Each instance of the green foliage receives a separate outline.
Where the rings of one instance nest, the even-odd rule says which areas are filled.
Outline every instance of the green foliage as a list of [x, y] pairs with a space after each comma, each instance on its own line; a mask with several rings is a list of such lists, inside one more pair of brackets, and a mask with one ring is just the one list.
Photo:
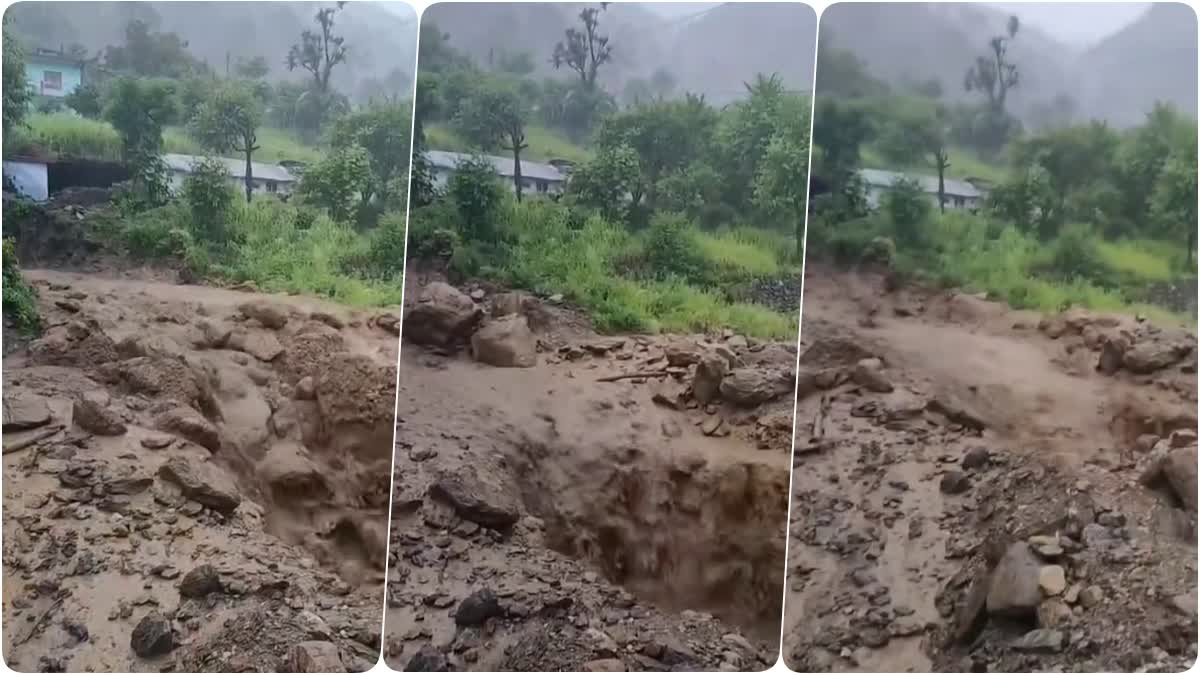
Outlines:
[[183, 182], [183, 198], [190, 212], [191, 232], [194, 239], [201, 242], [223, 246], [227, 244], [227, 235], [225, 225], [230, 213], [234, 199], [230, 186], [230, 176], [224, 164], [218, 160], [207, 158], [197, 163], [192, 172]]
[[246, 163], [245, 188], [246, 201], [251, 201], [253, 179], [251, 165], [253, 155], [259, 148], [257, 141], [257, 130], [262, 121], [262, 109], [251, 89], [243, 83], [227, 82], [213, 91], [208, 101], [203, 104], [190, 120], [189, 128], [193, 136], [205, 147], [215, 152], [235, 152], [244, 157]]
[[411, 107], [403, 104], [385, 103], [372, 103], [366, 107], [342, 116], [335, 120], [330, 132], [330, 145], [335, 148], [360, 147], [367, 152], [370, 181], [362, 196], [365, 203], [375, 199], [386, 207], [403, 209], [407, 186], [407, 177], [411, 148]]
[[490, 161], [483, 157], [475, 156], [461, 162], [449, 180], [448, 197], [455, 207], [459, 218], [459, 230], [464, 240], [473, 244], [493, 245], [499, 242], [498, 216], [505, 190], [496, 177], [494, 168]]
[[89, 82], [80, 85], [64, 98], [65, 105], [87, 119], [99, 119], [103, 108], [101, 92], [98, 86], [93, 83]]
[[1046, 249], [1042, 258], [1035, 262], [1035, 268], [1039, 268], [1046, 277], [1069, 281], [1077, 279], [1086, 279], [1095, 281], [1105, 286], [1107, 270], [1097, 243], [1097, 234], [1090, 226], [1079, 223], [1072, 223], [1063, 227], [1059, 233]]
[[35, 290], [21, 274], [14, 241], [10, 238], [3, 238], [3, 296], [2, 301], [4, 317], [10, 321], [19, 332], [30, 334], [38, 332], [41, 327], [41, 320], [37, 306], [37, 294]]
[[25, 71], [24, 50], [18, 41], [10, 35], [8, 27], [9, 18], [6, 12], [4, 19], [3, 38], [2, 109], [3, 131], [6, 136], [13, 129], [22, 125], [26, 116], [29, 104], [33, 96], [33, 91], [28, 84]]
[[402, 282], [402, 274], [405, 263], [406, 224], [408, 219], [404, 211], [386, 213], [375, 229], [371, 231], [363, 258], [363, 273], [368, 277], [389, 280], [394, 279]]
[[576, 169], [568, 185], [570, 193], [580, 205], [594, 209], [605, 219], [614, 222], [623, 222], [628, 212], [624, 196], [634, 194], [640, 183], [639, 159], [636, 152], [627, 145], [610, 146], [601, 149], [595, 158]]
[[881, 207], [890, 220], [897, 243], [910, 246], [920, 246], [924, 241], [923, 228], [931, 213], [932, 206], [927, 196], [915, 181], [900, 179], [894, 184], [883, 197]]
[[142, 77], [179, 79], [208, 71], [207, 67], [194, 58], [187, 50], [187, 43], [176, 34], [152, 32], [146, 22], [134, 19], [126, 25], [124, 44], [105, 48], [103, 58], [105, 69], [113, 72]]
[[106, 122], [86, 119], [70, 113], [56, 113], [51, 115], [35, 114], [26, 117], [26, 128], [15, 128], [6, 134], [4, 140], [5, 148], [20, 154], [43, 152], [66, 158], [85, 158], [109, 161], [119, 161], [122, 156], [122, 140], [112, 126]]
[[369, 153], [358, 144], [336, 149], [320, 162], [306, 169], [298, 188], [305, 201], [325, 210], [338, 223], [350, 223], [356, 220], [358, 209], [362, 203], [362, 195], [370, 189], [372, 177]]
[[644, 236], [642, 256], [647, 272], [654, 277], [661, 280], [676, 278], [694, 283], [702, 282], [706, 273], [704, 256], [698, 238], [698, 232], [694, 224], [681, 214], [655, 213]]
[[798, 255], [803, 250], [804, 222], [807, 207], [809, 166], [809, 133], [810, 109], [805, 99], [789, 99], [790, 106], [782, 106], [775, 133], [771, 136], [758, 170], [754, 185], [754, 200], [763, 211], [793, 225], [794, 245]]
[[162, 133], [165, 126], [173, 121], [176, 115], [176, 87], [174, 82], [167, 80], [141, 79], [122, 76], [113, 82], [106, 95], [103, 116], [116, 130], [122, 141], [122, 154], [127, 160], [138, 154], [158, 154], [162, 147]]

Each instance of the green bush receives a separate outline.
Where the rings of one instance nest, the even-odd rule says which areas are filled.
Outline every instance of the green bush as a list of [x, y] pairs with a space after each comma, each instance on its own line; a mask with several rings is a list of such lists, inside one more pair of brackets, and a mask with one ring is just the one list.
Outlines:
[[18, 331], [29, 334], [37, 333], [41, 327], [41, 320], [37, 306], [37, 295], [34, 289], [21, 274], [14, 241], [6, 237], [3, 241], [2, 261], [3, 275], [3, 313], [11, 320]]
[[482, 156], [473, 156], [459, 164], [450, 179], [448, 189], [448, 198], [455, 205], [459, 219], [459, 230], [465, 241], [495, 244], [499, 241], [497, 215], [505, 196], [505, 189], [497, 178], [492, 163]]
[[456, 211], [453, 205], [442, 201], [412, 211], [408, 221], [407, 248], [408, 259], [427, 261], [446, 261], [451, 259], [463, 242], [456, 228]]
[[188, 230], [190, 219], [178, 205], [171, 205], [145, 211], [127, 218], [119, 231], [120, 243], [128, 254], [135, 259], [142, 260], [183, 259], [194, 241]]
[[704, 283], [709, 277], [696, 226], [685, 215], [674, 213], [656, 213], [651, 218], [650, 223], [644, 235], [642, 257], [648, 276], [662, 280], [674, 277], [696, 283]]
[[189, 207], [191, 218], [191, 233], [196, 240], [211, 245], [225, 246], [228, 242], [225, 224], [234, 201], [234, 193], [230, 183], [230, 176], [225, 164], [213, 158], [204, 158], [194, 168], [193, 173], [183, 181], [183, 198]]
[[1073, 223], [1064, 226], [1054, 240], [1050, 242], [1045, 251], [1034, 263], [1034, 268], [1045, 276], [1055, 279], [1069, 281], [1077, 279], [1093, 281], [1101, 285], [1111, 285], [1112, 278], [1109, 274], [1097, 242], [1097, 236], [1092, 228], [1083, 224]]
[[370, 232], [365, 257], [365, 271], [368, 276], [384, 279], [400, 279], [404, 270], [405, 255], [406, 217], [405, 212], [392, 212], [384, 215], [374, 230]]

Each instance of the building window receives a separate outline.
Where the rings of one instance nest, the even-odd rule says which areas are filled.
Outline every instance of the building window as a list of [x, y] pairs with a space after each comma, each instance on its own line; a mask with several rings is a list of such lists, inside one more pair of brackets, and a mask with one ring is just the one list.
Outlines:
[[537, 191], [540, 193], [544, 193], [548, 192], [549, 186], [548, 181], [542, 180], [538, 180], [536, 183]]
[[62, 73], [57, 71], [50, 71], [43, 71], [42, 88], [43, 91], [62, 91]]
[[278, 190], [278, 185], [276, 181], [266, 181], [266, 191], [270, 193], [276, 193]]

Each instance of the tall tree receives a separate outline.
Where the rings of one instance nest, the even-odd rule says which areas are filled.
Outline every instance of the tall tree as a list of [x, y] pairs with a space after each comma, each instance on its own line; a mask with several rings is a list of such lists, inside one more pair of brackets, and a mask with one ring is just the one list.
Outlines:
[[177, 79], [207, 71], [206, 67], [188, 52], [188, 43], [176, 34], [152, 32], [148, 23], [135, 19], [126, 24], [124, 45], [106, 47], [103, 56], [105, 67], [111, 71], [133, 74], [148, 77], [163, 77]]
[[518, 201], [522, 200], [522, 189], [521, 152], [528, 148], [525, 131], [529, 113], [528, 105], [513, 83], [502, 81], [492, 81], [484, 84], [461, 106], [455, 121], [457, 129], [484, 150], [497, 147], [511, 152], [514, 163], [514, 189]]
[[608, 36], [599, 34], [599, 16], [602, 11], [606, 10], [608, 3], [601, 3], [599, 8], [592, 7], [584, 8], [579, 14], [582, 30], [573, 27], [566, 29], [565, 40], [557, 43], [552, 54], [552, 63], [556, 69], [566, 66], [578, 74], [582, 83], [589, 89], [594, 89], [600, 67], [612, 60], [612, 49]]
[[312, 75], [316, 89], [323, 94], [329, 92], [331, 75], [334, 67], [346, 61], [347, 53], [344, 37], [334, 35], [335, 14], [344, 6], [346, 2], [338, 2], [336, 7], [322, 8], [316, 14], [314, 19], [319, 28], [318, 32], [307, 30], [302, 32], [301, 41], [290, 48], [286, 62], [290, 72], [302, 67]]
[[944, 213], [946, 201], [945, 188], [945, 172], [950, 167], [949, 146], [950, 125], [946, 107], [940, 104], [935, 107], [933, 116], [922, 117], [914, 126], [910, 127], [909, 132], [921, 149], [930, 165], [936, 170], [938, 178], [938, 190], [937, 197], [940, 211]]
[[251, 202], [253, 183], [252, 156], [260, 147], [257, 143], [257, 129], [262, 121], [262, 110], [251, 89], [243, 84], [230, 82], [217, 89], [210, 100], [204, 104], [192, 119], [190, 125], [192, 133], [202, 144], [216, 152], [236, 152], [245, 157], [245, 194], [247, 202]]
[[1019, 84], [1019, 72], [1016, 65], [1007, 58], [1007, 50], [1010, 42], [1018, 32], [1020, 22], [1016, 16], [1010, 16], [1007, 23], [1005, 35], [994, 36], [989, 42], [991, 54], [977, 57], [976, 62], [968, 70], [965, 76], [964, 85], [967, 91], [980, 91], [986, 96], [989, 109], [994, 113], [1004, 113], [1008, 91]]
[[369, 203], [376, 198], [385, 203], [396, 203], [403, 198], [404, 178], [409, 165], [411, 148], [410, 140], [411, 116], [411, 106], [377, 102], [341, 117], [334, 121], [329, 138], [332, 147], [340, 148], [358, 145], [367, 152], [371, 179], [361, 197], [363, 203]]
[[175, 104], [176, 96], [175, 83], [169, 80], [145, 79], [122, 77], [114, 81], [106, 95], [103, 117], [111, 123], [121, 137], [124, 158], [131, 161], [137, 153], [158, 154], [162, 147], [162, 132], [165, 126], [173, 122], [177, 112]]
[[19, 43], [9, 33], [8, 24], [10, 15], [6, 13], [3, 19], [3, 55], [2, 90], [3, 110], [2, 127], [6, 135], [13, 127], [23, 124], [33, 92], [27, 81], [24, 60], [24, 51]]
[[811, 101], [805, 97], [789, 96], [780, 105], [777, 126], [767, 145], [754, 180], [754, 200], [757, 206], [789, 223], [793, 229], [797, 257], [803, 256], [804, 226], [808, 194], [809, 174]]

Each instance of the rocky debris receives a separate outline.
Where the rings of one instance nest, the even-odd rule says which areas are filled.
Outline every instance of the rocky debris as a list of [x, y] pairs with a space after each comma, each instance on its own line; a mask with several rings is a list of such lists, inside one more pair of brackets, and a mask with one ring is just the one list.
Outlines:
[[300, 673], [342, 673], [347, 671], [342, 661], [337, 647], [334, 643], [326, 641], [307, 641], [295, 645], [288, 654], [288, 664], [291, 672]]
[[953, 470], [945, 473], [942, 477], [939, 484], [940, 491], [944, 494], [951, 495], [961, 494], [970, 488], [970, 480], [966, 474], [962, 472]]
[[1112, 375], [1118, 372], [1124, 366], [1124, 354], [1128, 349], [1128, 345], [1123, 339], [1113, 338], [1104, 341], [1101, 347], [1098, 361], [1096, 369], [1101, 373], [1107, 375]]
[[1152, 461], [1141, 477], [1141, 483], [1152, 487], [1163, 482], [1186, 508], [1193, 513], [1197, 511], [1197, 446], [1191, 446], [1172, 449]]
[[48, 424], [52, 418], [52, 414], [46, 399], [39, 395], [19, 387], [5, 385], [3, 397], [3, 431], [7, 432], [34, 429]]
[[233, 479], [225, 470], [209, 461], [177, 456], [169, 459], [159, 467], [158, 473], [164, 479], [178, 486], [185, 497], [221, 512], [232, 512], [241, 502], [241, 497]]
[[430, 495], [434, 498], [444, 501], [453, 507], [460, 517], [485, 527], [500, 529], [508, 528], [515, 524], [520, 516], [519, 510], [509, 497], [498, 487], [487, 482], [481, 478], [478, 471], [472, 467], [464, 466], [454, 472], [445, 472], [430, 486]]
[[194, 568], [183, 577], [179, 586], [179, 592], [182, 597], [193, 598], [203, 598], [210, 594], [221, 592], [223, 587], [219, 576], [215, 568], [207, 563]]
[[247, 318], [258, 321], [263, 327], [274, 330], [282, 329], [288, 324], [290, 312], [288, 306], [263, 300], [244, 303], [238, 306], [238, 310]]
[[729, 369], [730, 365], [726, 358], [714, 352], [705, 355], [697, 364], [691, 387], [693, 399], [702, 404], [706, 404], [714, 400], [720, 394], [720, 384]]
[[1056, 596], [1062, 594], [1066, 589], [1067, 585], [1065, 571], [1061, 565], [1048, 565], [1042, 567], [1038, 574], [1038, 584], [1041, 590], [1048, 596]]
[[432, 645], [426, 643], [410, 658], [404, 668], [404, 672], [449, 672], [453, 671], [444, 653]]
[[464, 598], [455, 612], [455, 623], [461, 627], [479, 625], [494, 617], [502, 616], [503, 612], [497, 598], [490, 589], [481, 589]]
[[377, 314], [372, 317], [370, 323], [375, 326], [395, 335], [400, 335], [402, 328], [403, 316], [394, 312], [386, 311]]
[[878, 359], [872, 358], [859, 361], [852, 370], [851, 377], [856, 384], [872, 392], [881, 393], [891, 393], [895, 388], [882, 373], [882, 362]]
[[967, 451], [963, 458], [961, 465], [965, 471], [969, 471], [986, 467], [990, 461], [991, 453], [987, 448], [980, 446], [976, 446]]
[[1056, 653], [1062, 651], [1064, 643], [1064, 635], [1061, 631], [1054, 629], [1040, 628], [1028, 632], [1012, 644], [1013, 648], [1019, 652]]
[[140, 439], [140, 445], [145, 448], [151, 450], [159, 450], [167, 448], [174, 443], [175, 438], [168, 434], [162, 434], [152, 433]]
[[280, 356], [284, 352], [284, 347], [273, 333], [245, 328], [237, 328], [230, 333], [227, 342], [229, 348], [246, 353], [263, 362], [271, 362]]
[[745, 407], [756, 407], [792, 391], [795, 382], [775, 371], [756, 368], [739, 368], [731, 371], [720, 383], [719, 390], [723, 399], [733, 404]]
[[1177, 344], [1159, 341], [1144, 341], [1137, 344], [1123, 354], [1122, 360], [1124, 368], [1135, 374], [1150, 374], [1171, 366], [1183, 359], [1193, 348], [1188, 344]]
[[1009, 546], [992, 572], [986, 603], [987, 612], [991, 615], [1005, 616], [1019, 618], [1034, 614], [1042, 599], [1042, 594], [1039, 585], [1039, 573], [1042, 565], [1026, 542], [1016, 542]]
[[524, 368], [533, 367], [537, 363], [536, 340], [524, 316], [518, 315], [510, 315], [497, 319], [493, 319], [485, 323], [471, 337], [472, 356], [478, 361], [497, 367], [515, 367]]
[[669, 366], [679, 368], [691, 366], [697, 364], [704, 357], [704, 349], [699, 345], [693, 342], [680, 340], [674, 340], [663, 347], [665, 357]]
[[426, 286], [416, 304], [405, 314], [403, 336], [414, 343], [445, 347], [465, 338], [473, 332], [483, 314], [482, 310], [468, 296], [452, 286], [442, 282], [433, 282]]
[[103, 390], [93, 390], [78, 393], [73, 401], [72, 415], [74, 423], [86, 431], [103, 436], [118, 436], [126, 433], [127, 427], [120, 415], [110, 407], [111, 399], [107, 392]]
[[221, 437], [218, 429], [198, 412], [190, 407], [178, 406], [160, 413], [155, 420], [155, 426], [158, 430], [177, 434], [182, 437], [215, 453], [221, 449]]
[[135, 654], [143, 658], [150, 658], [163, 655], [175, 648], [175, 633], [170, 621], [161, 612], [153, 611], [142, 618], [135, 627], [131, 635], [130, 646]]

